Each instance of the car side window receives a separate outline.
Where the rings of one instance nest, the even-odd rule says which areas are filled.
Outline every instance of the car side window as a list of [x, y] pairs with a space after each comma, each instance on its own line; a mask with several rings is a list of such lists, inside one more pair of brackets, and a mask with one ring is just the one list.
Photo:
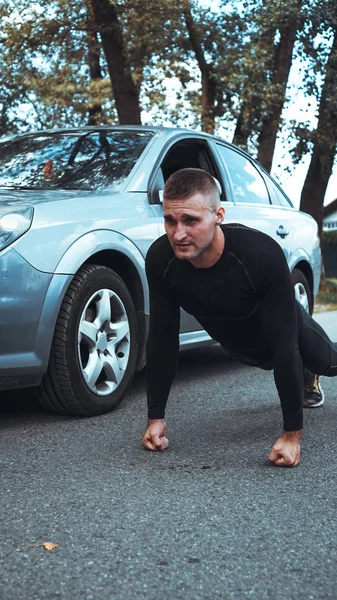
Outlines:
[[270, 190], [271, 194], [271, 199], [273, 204], [278, 204], [285, 207], [289, 208], [294, 206], [290, 200], [276, 183], [272, 180], [270, 176], [268, 176], [267, 182], [269, 190]]
[[170, 175], [183, 168], [202, 168], [209, 171], [210, 167], [206, 149], [204, 143], [191, 143], [186, 140], [178, 143], [171, 147], [162, 162], [161, 167], [165, 182], [167, 181]]
[[238, 152], [220, 144], [216, 145], [223, 161], [226, 166], [230, 176], [233, 188], [235, 199], [237, 202], [270, 204], [269, 194], [263, 178], [250, 160], [246, 157]]
[[152, 202], [155, 203], [162, 201], [162, 191], [167, 180], [172, 174], [184, 168], [196, 168], [205, 170], [213, 176], [218, 181], [221, 201], [226, 201], [226, 196], [225, 189], [222, 188], [216, 164], [213, 155], [205, 142], [185, 139], [175, 144], [169, 149], [156, 172], [152, 185]]

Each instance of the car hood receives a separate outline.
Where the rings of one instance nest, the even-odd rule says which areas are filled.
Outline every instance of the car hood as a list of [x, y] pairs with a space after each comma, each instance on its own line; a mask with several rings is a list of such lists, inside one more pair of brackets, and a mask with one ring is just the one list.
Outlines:
[[63, 200], [82, 197], [90, 195], [96, 195], [96, 192], [91, 191], [73, 190], [11, 190], [2, 188], [0, 191], [0, 212], [8, 212], [8, 210], [21, 206], [32, 206], [43, 203], [48, 203]]

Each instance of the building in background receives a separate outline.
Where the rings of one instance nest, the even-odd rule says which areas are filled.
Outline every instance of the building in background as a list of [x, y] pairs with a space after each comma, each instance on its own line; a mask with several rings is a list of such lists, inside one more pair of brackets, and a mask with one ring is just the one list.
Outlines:
[[336, 199], [328, 205], [324, 207], [323, 218], [323, 254], [325, 273], [328, 278], [337, 278], [337, 199]]
[[323, 218], [323, 231], [326, 231], [337, 230], [337, 199], [335, 199], [335, 200], [326, 206], [324, 207]]

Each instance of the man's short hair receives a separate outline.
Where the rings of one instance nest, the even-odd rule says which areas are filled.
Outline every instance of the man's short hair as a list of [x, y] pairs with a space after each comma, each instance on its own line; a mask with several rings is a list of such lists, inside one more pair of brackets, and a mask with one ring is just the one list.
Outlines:
[[209, 201], [209, 206], [211, 210], [216, 210], [220, 204], [220, 198], [218, 186], [216, 180], [207, 171], [196, 168], [184, 168], [173, 173], [169, 178], [165, 184], [163, 196], [164, 200], [183, 199], [187, 199], [195, 194], [199, 193], [207, 197]]

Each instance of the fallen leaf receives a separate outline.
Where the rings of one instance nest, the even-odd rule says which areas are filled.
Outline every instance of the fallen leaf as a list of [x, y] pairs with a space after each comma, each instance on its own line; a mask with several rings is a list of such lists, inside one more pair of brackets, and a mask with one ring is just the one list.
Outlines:
[[49, 551], [54, 550], [56, 548], [58, 548], [58, 544], [57, 544], [50, 542], [43, 542], [42, 544], [45, 549]]

